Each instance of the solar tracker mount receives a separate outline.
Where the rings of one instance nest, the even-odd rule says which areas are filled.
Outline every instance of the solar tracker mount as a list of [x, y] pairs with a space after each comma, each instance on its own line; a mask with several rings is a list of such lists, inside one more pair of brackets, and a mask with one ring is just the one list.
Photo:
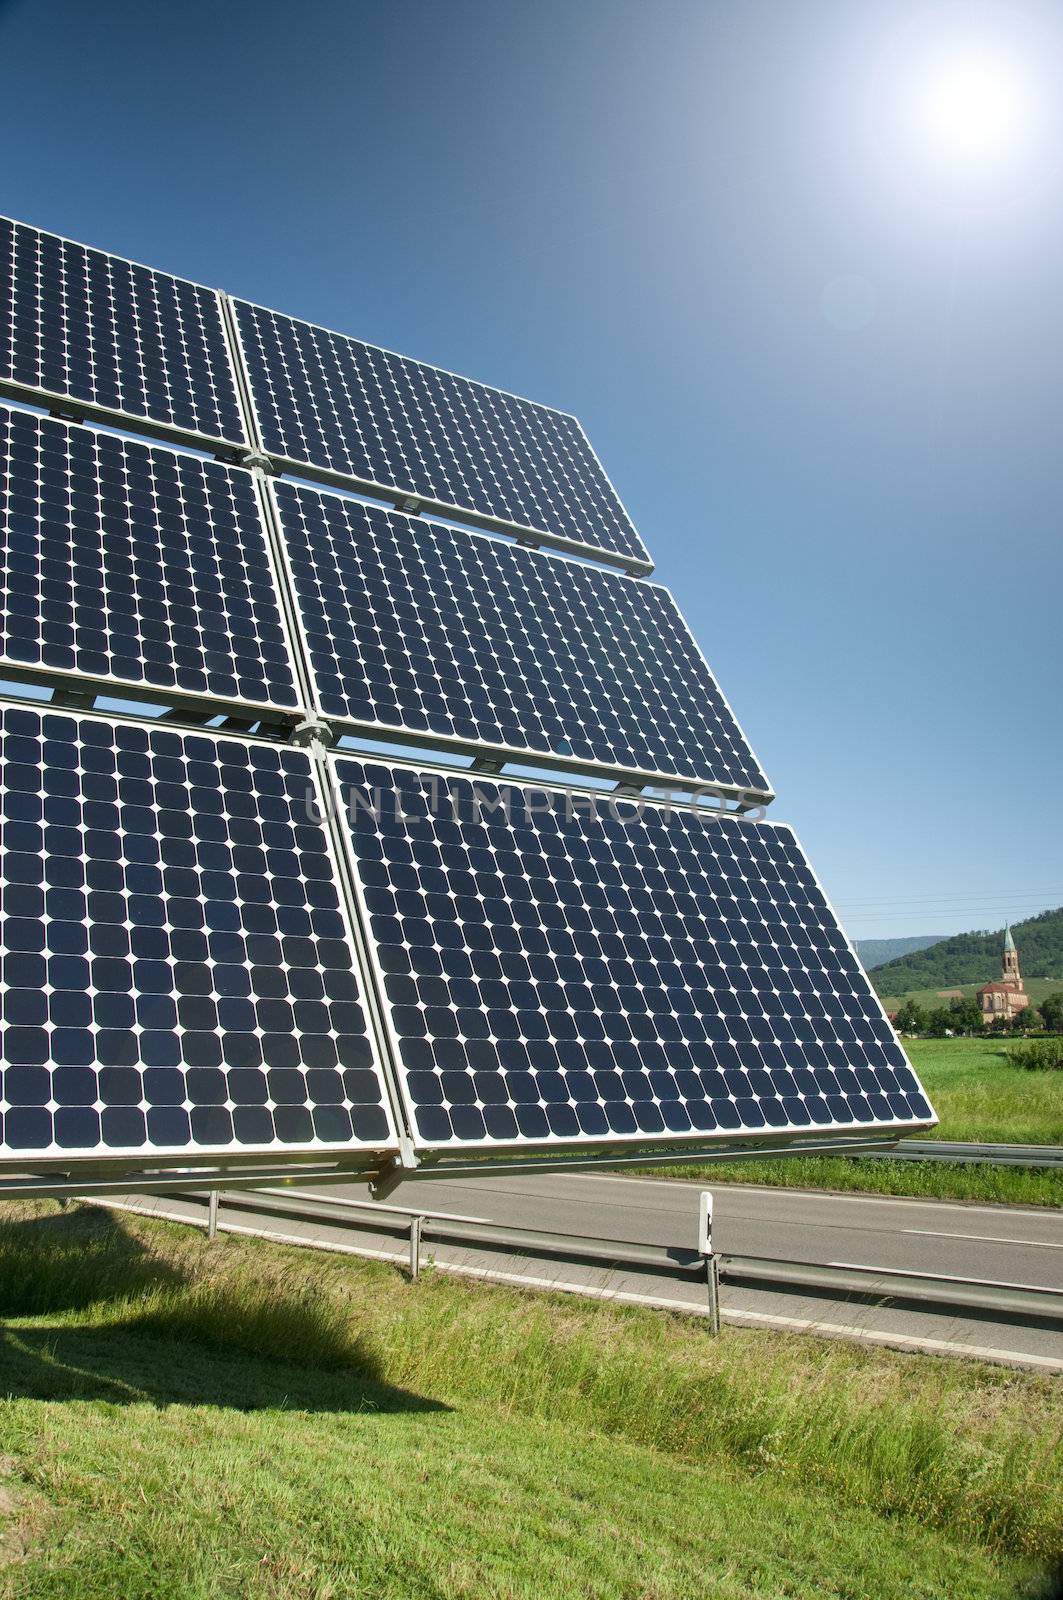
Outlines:
[[457, 1173], [482, 1163], [662, 1161], [773, 1149], [858, 1148], [933, 1125], [933, 1113], [797, 841], [787, 828], [737, 814], [769, 803], [774, 791], [668, 589], [645, 581], [651, 559], [577, 421], [566, 414], [3, 218], [0, 222], [0, 698], [0, 1193], [251, 1181]]

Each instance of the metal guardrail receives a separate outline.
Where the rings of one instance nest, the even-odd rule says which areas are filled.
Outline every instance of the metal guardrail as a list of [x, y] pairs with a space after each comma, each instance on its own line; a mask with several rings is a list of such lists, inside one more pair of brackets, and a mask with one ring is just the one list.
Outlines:
[[866, 1150], [860, 1153], [860, 1159], [878, 1159], [956, 1163], [986, 1163], [1003, 1166], [1014, 1166], [1046, 1170], [1063, 1169], [1063, 1145], [1027, 1145], [905, 1139], [890, 1150]]
[[[865, 1301], [957, 1310], [1034, 1325], [1063, 1326], [1063, 1291], [1038, 1286], [950, 1277], [856, 1264], [817, 1263], [717, 1253], [712, 1246], [712, 1193], [702, 1191], [698, 1248], [670, 1247], [517, 1228], [480, 1219], [284, 1189], [244, 1190], [227, 1202], [230, 1211], [327, 1224], [396, 1238], [405, 1245], [391, 1259], [407, 1262], [410, 1276], [416, 1280], [431, 1244], [586, 1266], [606, 1272], [640, 1273], [682, 1284], [705, 1284], [711, 1325], [719, 1329], [719, 1284]], [[214, 1190], [180, 1197], [205, 1206], [208, 1234], [241, 1224], [221, 1219]], [[591, 1286], [570, 1283], [558, 1286], [577, 1291]], [[448, 1270], [462, 1270], [461, 1263], [446, 1263]]]
[[858, 1265], [820, 1264], [725, 1255], [718, 1257], [721, 1281], [741, 1286], [801, 1291], [830, 1296], [968, 1310], [1028, 1323], [1063, 1324], [1063, 1290], [985, 1280], [939, 1277], [923, 1273]]

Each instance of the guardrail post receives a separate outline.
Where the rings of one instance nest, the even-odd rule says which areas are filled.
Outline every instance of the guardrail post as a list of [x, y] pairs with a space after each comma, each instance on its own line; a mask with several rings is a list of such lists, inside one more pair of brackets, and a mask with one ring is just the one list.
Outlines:
[[410, 1219], [409, 1254], [409, 1273], [411, 1281], [418, 1281], [420, 1268], [421, 1240], [422, 1229], [424, 1218], [420, 1215], [413, 1215]]
[[718, 1336], [720, 1329], [719, 1296], [719, 1278], [718, 1263], [712, 1247], [712, 1220], [713, 1198], [711, 1191], [702, 1191], [700, 1196], [698, 1249], [705, 1260], [708, 1296], [710, 1333]]
[[211, 1241], [216, 1239], [218, 1228], [219, 1196], [219, 1190], [210, 1190], [208, 1196], [208, 1209], [207, 1238]]

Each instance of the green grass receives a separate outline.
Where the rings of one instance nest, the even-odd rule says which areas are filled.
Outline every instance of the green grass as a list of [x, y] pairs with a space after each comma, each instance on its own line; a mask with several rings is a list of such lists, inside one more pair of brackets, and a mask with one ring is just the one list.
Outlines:
[[0, 1595], [185, 1600], [238, 1596], [438, 1600], [613, 1597], [617, 1600], [776, 1600], [780, 1597], [930, 1600], [1043, 1594], [1036, 1576], [1063, 1558], [1063, 1388], [1050, 1378], [737, 1328], [712, 1341], [701, 1324], [638, 1310], [524, 1294], [429, 1274], [413, 1286], [385, 1266], [227, 1237], [211, 1245], [192, 1230], [80, 1208], [20, 1207], [0, 1233], [0, 1306], [6, 1306], [0, 1412]]
[[1054, 1072], [1036, 1073], [1025, 1071], [1009, 1060], [1009, 1044], [999, 1039], [959, 1039], [951, 1040], [904, 1040], [904, 1046], [938, 1113], [940, 1125], [930, 1137], [954, 1140], [1041, 1144], [1063, 1144], [1063, 1076]]
[[[1009, 1043], [998, 1039], [904, 1040], [904, 1045], [941, 1121], [927, 1137], [955, 1141], [1053, 1145], [1063, 1143], [1063, 1073], [1025, 1071], [1008, 1059]], [[857, 1160], [825, 1156], [670, 1167], [667, 1176], [715, 1182], [731, 1182], [1009, 1204], [1063, 1206], [1063, 1173], [977, 1165], [927, 1164], [881, 1160]]]
[[[954, 993], [960, 993], [968, 997], [975, 997], [978, 990], [985, 981], [953, 985], [943, 985], [933, 988], [921, 989], [882, 999], [883, 1006], [890, 1011], [896, 1010], [908, 999], [924, 1009], [931, 1010], [948, 1005], [948, 1000], [941, 997], [944, 989], [950, 996]], [[1049, 995], [1063, 992], [1063, 979], [1024, 978], [1024, 984], [1033, 1004], [1038, 1005]], [[999, 971], [993, 975], [999, 978]]]
[[695, 1181], [706, 1187], [732, 1183], [774, 1187], [1005, 1205], [1063, 1207], [1063, 1177], [1055, 1171], [1039, 1172], [980, 1164], [938, 1164], [819, 1156], [770, 1159], [742, 1162], [683, 1163], [663, 1169], [636, 1169], [641, 1176]]

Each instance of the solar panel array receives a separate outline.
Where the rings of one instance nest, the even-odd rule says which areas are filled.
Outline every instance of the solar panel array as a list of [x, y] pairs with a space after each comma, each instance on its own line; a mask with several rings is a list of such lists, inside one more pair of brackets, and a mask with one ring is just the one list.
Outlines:
[[248, 472], [0, 406], [0, 667], [85, 678], [98, 684], [146, 687], [262, 709], [295, 709], [297, 697], [253, 480]]
[[321, 711], [338, 726], [390, 730], [542, 758], [717, 785], [763, 798], [771, 788], [669, 593], [661, 587], [348, 499], [281, 482], [276, 493]]
[[682, 809], [591, 799], [578, 806], [562, 791], [526, 790], [442, 772], [422, 772], [336, 757], [372, 940], [399, 1058], [401, 1087], [421, 1145], [439, 1146], [751, 1134], [856, 1133], [871, 1126], [907, 1129], [927, 1123], [931, 1111], [873, 991], [790, 830]]
[[[770, 785], [667, 589], [614, 569], [649, 570], [649, 557], [577, 422], [564, 414], [19, 224], [1, 223], [0, 394], [239, 459], [241, 467], [0, 404], [0, 704], [0, 1159], [17, 1168], [104, 1158], [127, 1165], [327, 1155], [369, 1168], [420, 1151], [854, 1137], [926, 1127], [934, 1115], [792, 832], [691, 804], [636, 803], [592, 786], [604, 776], [655, 788], [706, 785], [751, 802], [771, 798]], [[576, 787], [533, 789], [433, 765], [441, 753], [560, 769]], [[324, 748], [320, 741], [348, 734], [428, 749], [424, 767]], [[415, 504], [390, 513], [344, 494], [267, 478], [260, 451], [306, 478]], [[597, 566], [404, 512], [428, 509], [595, 558]], [[61, 709], [103, 697], [142, 704], [142, 718]], [[54, 703], [11, 703], [12, 679]]]
[[283, 460], [328, 473], [368, 490], [410, 496], [445, 514], [450, 510], [499, 526], [530, 530], [553, 541], [648, 571], [650, 557], [577, 421], [571, 416], [339, 334], [237, 300], [233, 302], [263, 449]]
[[0, 1094], [4, 1146], [21, 1158], [68, 1153], [152, 1156], [393, 1145], [382, 1080], [368, 1033], [357, 966], [325, 832], [308, 819], [307, 792], [315, 780], [305, 751], [209, 735], [10, 706], [0, 709], [0, 759], [4, 848], [0, 880], [0, 1013], [5, 1067]]
[[51, 397], [175, 434], [241, 444], [247, 442], [217, 292], [6, 219], [0, 219], [0, 392], [31, 398]]

